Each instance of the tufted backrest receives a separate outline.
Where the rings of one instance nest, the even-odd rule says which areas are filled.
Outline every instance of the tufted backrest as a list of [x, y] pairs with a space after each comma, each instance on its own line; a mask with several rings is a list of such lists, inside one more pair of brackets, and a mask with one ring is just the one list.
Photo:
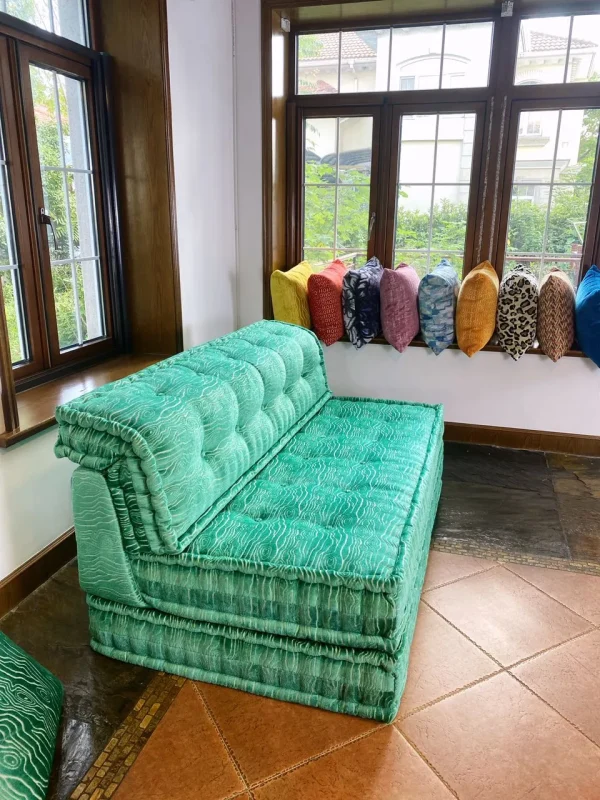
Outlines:
[[330, 398], [320, 345], [315, 335], [306, 329], [277, 322], [263, 321], [175, 356], [114, 383], [99, 388], [57, 409], [59, 432], [55, 453], [105, 475], [127, 548], [165, 553], [180, 551], [194, 537]]

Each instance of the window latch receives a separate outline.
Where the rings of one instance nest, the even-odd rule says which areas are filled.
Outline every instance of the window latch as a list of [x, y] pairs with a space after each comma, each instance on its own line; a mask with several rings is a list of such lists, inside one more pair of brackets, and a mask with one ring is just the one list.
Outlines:
[[54, 244], [54, 248], [55, 252], [58, 252], [58, 242], [56, 232], [53, 221], [50, 215], [49, 215], [44, 207], [39, 208], [39, 218], [40, 224], [50, 226], [52, 233]]
[[372, 235], [373, 230], [376, 219], [376, 212], [372, 212], [370, 216], [368, 235], [368, 239], [370, 240]]

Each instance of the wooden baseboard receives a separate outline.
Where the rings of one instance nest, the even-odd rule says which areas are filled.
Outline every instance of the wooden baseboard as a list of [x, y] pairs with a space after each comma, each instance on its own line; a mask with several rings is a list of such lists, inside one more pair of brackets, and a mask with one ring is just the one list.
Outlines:
[[74, 531], [72, 527], [58, 539], [53, 542], [0, 582], [0, 618], [12, 609], [73, 558], [76, 554], [76, 545]]
[[479, 444], [518, 449], [534, 450], [586, 456], [600, 456], [600, 437], [521, 429], [474, 425], [461, 423], [445, 422], [445, 441]]

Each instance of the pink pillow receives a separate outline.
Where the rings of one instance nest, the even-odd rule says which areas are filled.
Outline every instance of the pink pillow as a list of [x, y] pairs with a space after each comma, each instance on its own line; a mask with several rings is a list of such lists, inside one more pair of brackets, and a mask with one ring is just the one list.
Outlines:
[[419, 332], [418, 294], [419, 278], [415, 270], [405, 263], [400, 263], [396, 269], [385, 269], [382, 277], [380, 290], [381, 300], [381, 317], [384, 337], [398, 352], [403, 352]]

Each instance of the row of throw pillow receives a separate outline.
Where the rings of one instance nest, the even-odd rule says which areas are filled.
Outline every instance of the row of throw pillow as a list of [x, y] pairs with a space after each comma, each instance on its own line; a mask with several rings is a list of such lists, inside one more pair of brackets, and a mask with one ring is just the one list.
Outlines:
[[336, 260], [318, 270], [305, 261], [287, 271], [275, 271], [270, 278], [274, 318], [313, 329], [324, 345], [331, 345], [346, 334], [353, 345], [359, 349], [380, 335], [402, 353], [419, 333], [434, 353], [438, 354], [455, 342], [470, 358], [493, 339], [516, 361], [538, 340], [541, 350], [555, 362], [574, 346], [575, 334], [583, 351], [600, 367], [600, 270], [594, 266], [586, 274], [576, 295], [567, 274], [558, 269], [552, 269], [539, 284], [534, 274], [521, 264], [507, 273], [500, 282], [495, 269], [487, 260], [471, 270], [462, 282], [448, 260], [443, 258], [435, 269], [420, 279], [412, 267], [403, 263], [395, 269], [384, 269], [377, 258], [372, 258], [360, 269], [348, 269], [342, 261]]

